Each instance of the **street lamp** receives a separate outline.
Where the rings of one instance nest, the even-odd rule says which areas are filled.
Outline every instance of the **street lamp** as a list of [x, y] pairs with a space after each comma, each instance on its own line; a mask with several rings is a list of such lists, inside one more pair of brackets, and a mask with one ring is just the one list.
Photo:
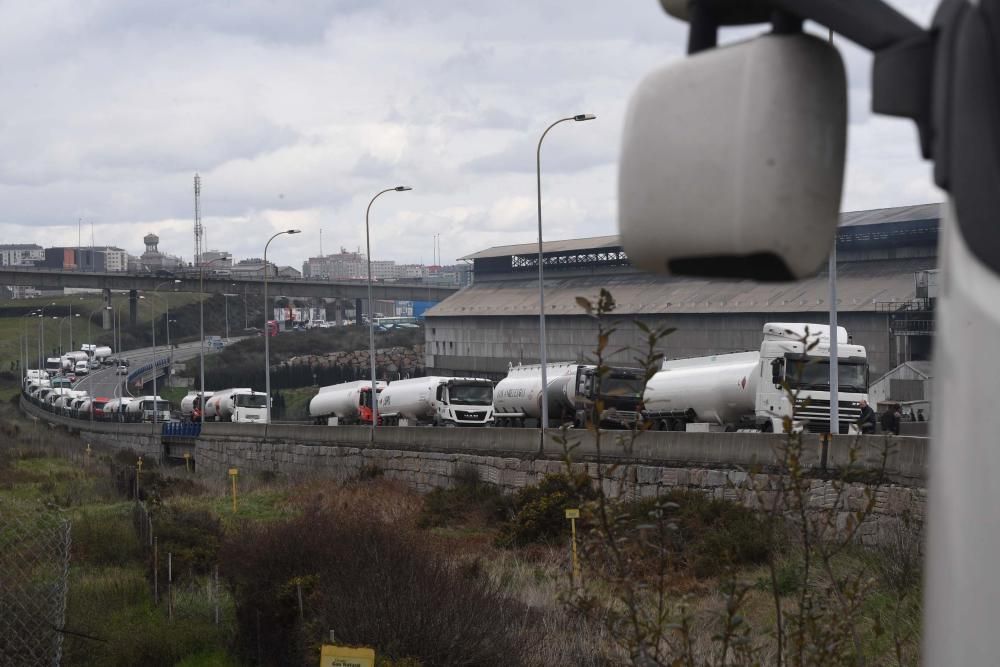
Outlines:
[[540, 334], [540, 360], [542, 389], [541, 404], [541, 420], [540, 427], [542, 435], [548, 424], [547, 377], [547, 362], [544, 299], [543, 251], [540, 154], [542, 142], [549, 131], [558, 124], [568, 121], [574, 121], [578, 122], [592, 120], [597, 117], [592, 114], [579, 114], [573, 116], [560, 119], [548, 126], [539, 139], [536, 155], [537, 199], [538, 221], [538, 263], [539, 285], [539, 298], [540, 310], [539, 314]]
[[72, 321], [74, 317], [79, 317], [79, 312], [78, 314], [60, 317], [54, 317], [53, 319], [60, 319], [59, 330], [59, 339], [60, 341], [59, 346], [60, 356], [65, 354], [62, 343], [62, 335], [61, 330], [63, 325], [68, 320], [70, 323], [70, 348], [72, 351]]
[[225, 302], [225, 315], [226, 325], [225, 329], [226, 333], [226, 340], [228, 344], [230, 337], [229, 319], [228, 310], [228, 297], [238, 297], [238, 294], [224, 293], [223, 294]]
[[[40, 319], [39, 324], [40, 328], [39, 349], [39, 369], [45, 369], [45, 358], [46, 354], [44, 340], [44, 334], [45, 330], [44, 323], [44, 310], [46, 306], [44, 304], [39, 311], [39, 315]], [[51, 302], [48, 306], [56, 306], [55, 302]]]
[[285, 231], [279, 232], [270, 237], [265, 246], [264, 253], [263, 276], [264, 329], [265, 345], [265, 387], [267, 411], [265, 424], [269, 424], [271, 420], [271, 405], [269, 361], [269, 343], [270, 333], [268, 325], [270, 318], [268, 311], [267, 282], [268, 273], [267, 252], [270, 243], [276, 238], [281, 235], [288, 234], [298, 234], [302, 230], [294, 229], [290, 229]]
[[203, 284], [204, 270], [206, 266], [218, 261], [223, 261], [231, 259], [228, 255], [223, 255], [207, 262], [201, 262], [199, 269], [199, 321], [200, 343], [200, 394], [198, 398], [198, 403], [201, 414], [199, 421], [204, 421], [205, 372], [204, 321], [204, 293]]
[[374, 334], [374, 309], [372, 289], [372, 263], [370, 243], [370, 229], [369, 220], [371, 206], [378, 197], [385, 193], [394, 191], [399, 192], [413, 190], [408, 186], [397, 186], [380, 191], [372, 197], [366, 210], [366, 242], [367, 264], [367, 282], [369, 317], [370, 366], [371, 376], [371, 421], [370, 440], [374, 442], [375, 427], [378, 421], [378, 413], [376, 379], [376, 368]]
[[[152, 353], [153, 367], [153, 401], [153, 430], [158, 420], [157, 385], [157, 350], [155, 338], [156, 319], [154, 308], [153, 300], [149, 299], [150, 309], [152, 340], [153, 354]], [[180, 283], [179, 278], [171, 281], [165, 281], [154, 286], [153, 294], [159, 296], [158, 289], [163, 285]], [[169, 312], [169, 306], [167, 300], [167, 313]], [[169, 324], [168, 326], [168, 336], [169, 338]], [[166, 301], [166, 296], [162, 294]], [[144, 298], [143, 295], [138, 298]]]

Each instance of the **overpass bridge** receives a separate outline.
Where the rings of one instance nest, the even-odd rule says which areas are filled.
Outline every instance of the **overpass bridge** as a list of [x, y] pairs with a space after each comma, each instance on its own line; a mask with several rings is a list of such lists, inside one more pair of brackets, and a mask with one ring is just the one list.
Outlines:
[[[130, 295], [130, 321], [135, 322], [137, 293], [141, 290], [152, 290], [166, 281], [179, 280], [173, 287], [173, 291], [190, 292], [221, 293], [247, 289], [263, 292], [263, 278], [210, 275], [206, 272], [203, 287], [198, 272], [154, 273], [94, 272], [70, 271], [50, 268], [2, 266], [0, 270], [0, 285], [31, 286], [41, 289], [58, 289], [68, 287], [102, 290], [109, 304], [111, 291], [128, 291]], [[368, 299], [368, 283], [363, 280], [333, 281], [317, 279], [292, 279], [276, 276], [267, 280], [269, 294], [306, 298], [326, 298], [360, 301]], [[443, 286], [424, 283], [376, 282], [372, 285], [372, 299], [391, 301], [441, 301], [458, 291], [457, 287]], [[110, 328], [110, 320], [105, 314], [104, 328]]]

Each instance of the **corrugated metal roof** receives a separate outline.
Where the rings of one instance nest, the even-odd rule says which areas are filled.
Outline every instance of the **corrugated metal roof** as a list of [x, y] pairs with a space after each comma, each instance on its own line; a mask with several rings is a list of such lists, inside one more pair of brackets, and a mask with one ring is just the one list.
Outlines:
[[[583, 313], [575, 299], [580, 296], [595, 298], [601, 288], [607, 288], [616, 300], [618, 314], [681, 314], [761, 312], [770, 313], [828, 311], [828, 280], [826, 274], [793, 283], [758, 283], [751, 281], [713, 281], [646, 274], [624, 273], [620, 275], [547, 279], [545, 293], [546, 313], [552, 315], [579, 315]], [[915, 298], [914, 272], [935, 267], [933, 258], [908, 259], [845, 263], [838, 267], [838, 296], [841, 312], [863, 312], [876, 310], [875, 303], [881, 301], [908, 301]], [[427, 312], [426, 317], [471, 316], [525, 316], [538, 314], [537, 280], [520, 280], [478, 283], [451, 296]]]
[[[550, 253], [579, 250], [610, 248], [620, 246], [620, 241], [617, 235], [591, 237], [543, 242], [543, 252]], [[458, 260], [472, 260], [480, 258], [512, 256], [520, 255], [537, 254], [538, 250], [537, 242], [492, 247], [460, 258]]]
[[839, 226], [856, 226], [939, 219], [941, 215], [941, 203], [915, 205], [841, 213]]
[[[935, 203], [840, 213], [839, 225], [843, 227], [895, 223], [920, 220], [936, 219], [940, 217], [940, 203]], [[616, 235], [601, 236], [543, 242], [543, 252], [547, 253], [608, 248], [621, 246], [620, 237]], [[537, 243], [524, 243], [492, 247], [460, 258], [460, 260], [471, 260], [485, 258], [535, 254], [538, 250]]]

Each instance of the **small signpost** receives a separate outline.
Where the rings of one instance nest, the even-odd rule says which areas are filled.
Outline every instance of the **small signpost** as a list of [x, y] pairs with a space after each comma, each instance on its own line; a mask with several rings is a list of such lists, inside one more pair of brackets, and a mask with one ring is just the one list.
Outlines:
[[324, 644], [321, 649], [320, 667], [375, 667], [375, 651], [370, 648], [355, 648]]
[[185, 461], [185, 468], [187, 473], [190, 473], [190, 460], [191, 456], [189, 452], [184, 452], [183, 457]]
[[138, 499], [140, 494], [140, 479], [143, 461], [140, 455], [137, 460], [136, 471], [136, 483], [135, 498]]
[[228, 471], [229, 476], [231, 477], [232, 483], [232, 495], [233, 513], [237, 513], [237, 484], [238, 468], [230, 468]]
[[581, 582], [579, 564], [577, 552], [577, 542], [575, 521], [580, 517], [580, 509], [565, 509], [565, 517], [571, 522], [572, 546], [572, 559], [571, 586], [579, 585]]

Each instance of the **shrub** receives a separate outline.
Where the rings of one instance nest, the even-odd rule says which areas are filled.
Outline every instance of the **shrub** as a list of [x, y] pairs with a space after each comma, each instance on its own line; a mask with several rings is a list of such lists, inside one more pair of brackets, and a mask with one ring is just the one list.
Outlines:
[[205, 574], [211, 571], [217, 562], [219, 548], [223, 532], [220, 520], [208, 510], [180, 507], [173, 505], [163, 505], [153, 515], [154, 534], [158, 537], [159, 558], [161, 566], [165, 567], [168, 553], [172, 554], [174, 578], [175, 582], [187, 575], [196, 574]]
[[105, 565], [125, 565], [142, 557], [142, 550], [129, 516], [125, 514], [112, 514], [103, 513], [99, 515], [89, 512], [84, 512], [72, 522], [71, 534], [72, 540], [72, 555], [74, 563], [87, 563]]
[[461, 466], [456, 469], [454, 476], [454, 486], [450, 488], [436, 488], [426, 495], [418, 519], [418, 526], [426, 528], [446, 525], [450, 523], [467, 521], [474, 518], [490, 523], [502, 520], [508, 516], [512, 508], [511, 498], [503, 494], [498, 487], [480, 481], [477, 469], [473, 466]]
[[574, 474], [561, 473], [546, 475], [538, 485], [522, 488], [513, 497], [513, 517], [502, 527], [497, 539], [498, 546], [511, 547], [537, 543], [550, 543], [565, 537], [567, 528], [565, 514], [566, 508], [578, 508], [587, 502], [597, 498], [598, 492], [593, 488], [590, 478], [584, 473]]
[[667, 521], [673, 525], [672, 538], [669, 545], [674, 563], [679, 567], [688, 567], [696, 577], [709, 577], [718, 575], [734, 566], [765, 563], [771, 548], [769, 533], [763, 519], [751, 510], [733, 502], [711, 498], [701, 493], [675, 490], [662, 496], [622, 506], [618, 511], [626, 514], [635, 525], [648, 522], [652, 512], [662, 511]]
[[[221, 553], [221, 569], [234, 595], [238, 647], [246, 659], [256, 659], [258, 649], [263, 664], [278, 665], [312, 663], [330, 629], [335, 628], [339, 642], [374, 646], [383, 659], [423, 665], [471, 664], [482, 665], [521, 664], [531, 643], [524, 607], [504, 597], [489, 577], [465, 578], [452, 567], [446, 554], [436, 552], [422, 535], [399, 525], [388, 526], [346, 508], [343, 512], [321, 512], [311, 507], [303, 516], [265, 525], [247, 525], [226, 540]], [[304, 603], [300, 619], [299, 590]]]

